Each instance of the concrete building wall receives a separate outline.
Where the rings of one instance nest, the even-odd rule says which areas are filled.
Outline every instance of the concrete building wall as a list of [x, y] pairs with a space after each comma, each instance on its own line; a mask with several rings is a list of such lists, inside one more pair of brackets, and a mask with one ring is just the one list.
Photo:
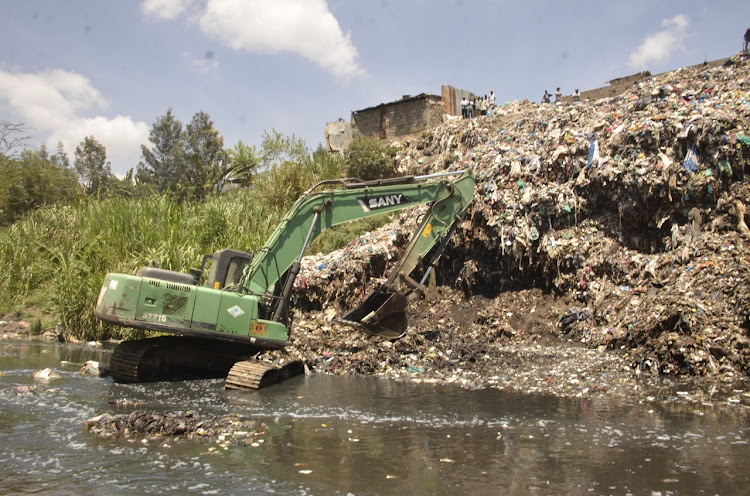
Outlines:
[[449, 86], [441, 86], [441, 96], [425, 93], [415, 96], [406, 95], [400, 100], [353, 112], [349, 124], [342, 119], [327, 123], [324, 131], [328, 152], [344, 152], [355, 135], [360, 135], [382, 139], [396, 139], [436, 127], [444, 121], [447, 115], [461, 116], [460, 102], [463, 97], [469, 99], [477, 97], [473, 93]]
[[405, 97], [401, 100], [358, 111], [353, 112], [351, 119], [353, 136], [360, 135], [368, 137], [377, 137], [381, 139], [393, 139], [423, 131], [434, 127], [442, 123], [444, 118], [444, 111], [441, 97], [429, 94], [422, 94], [414, 97]]

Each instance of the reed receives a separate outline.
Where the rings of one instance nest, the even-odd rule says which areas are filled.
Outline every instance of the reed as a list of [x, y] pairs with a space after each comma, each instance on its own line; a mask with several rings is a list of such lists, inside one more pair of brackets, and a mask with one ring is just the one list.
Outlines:
[[132, 331], [105, 325], [95, 319], [92, 312], [106, 272], [137, 273], [140, 267], [155, 262], [165, 269], [184, 272], [199, 265], [203, 255], [227, 247], [250, 251], [260, 247], [298, 196], [318, 180], [340, 176], [344, 161], [328, 160], [324, 163], [284, 164], [258, 177], [253, 187], [210, 197], [201, 202], [179, 201], [164, 195], [139, 198], [82, 199], [71, 204], [47, 206], [34, 211], [9, 226], [0, 228], [0, 311], [46, 315], [42, 328], [49, 328], [61, 323], [70, 336], [86, 340], [128, 337]]

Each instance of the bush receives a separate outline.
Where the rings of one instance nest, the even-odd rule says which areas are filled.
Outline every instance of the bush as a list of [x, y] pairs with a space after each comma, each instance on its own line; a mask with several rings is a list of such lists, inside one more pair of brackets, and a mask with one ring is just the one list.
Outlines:
[[397, 174], [393, 159], [398, 149], [388, 146], [376, 138], [368, 138], [361, 136], [356, 136], [349, 145], [346, 172], [347, 176], [358, 178], [366, 181], [371, 180], [395, 177]]
[[[42, 314], [42, 327], [47, 316], [54, 316], [54, 322], [62, 322], [67, 334], [85, 340], [129, 337], [143, 333], [101, 323], [95, 318], [93, 312], [99, 289], [107, 272], [135, 274], [141, 266], [155, 260], [165, 269], [186, 272], [200, 263], [203, 255], [224, 248], [232, 248], [250, 252], [261, 247], [289, 208], [303, 192], [320, 180], [341, 178], [344, 165], [343, 158], [318, 150], [310, 156], [299, 158], [299, 162], [287, 161], [258, 176], [258, 181], [251, 187], [208, 197], [203, 202], [178, 201], [166, 194], [110, 198], [81, 198], [76, 201], [38, 207], [33, 202], [12, 222], [0, 225], [0, 309], [37, 307]], [[0, 185], [13, 185], [9, 177], [2, 176]], [[27, 184], [47, 186], [38, 179]], [[11, 170], [15, 173], [29, 172], [17, 167]]]
[[28, 213], [42, 206], [57, 203], [68, 203], [75, 199], [79, 187], [73, 172], [59, 167], [52, 162], [42, 157], [37, 153], [24, 151], [19, 159], [8, 159], [0, 156], [0, 225], [9, 225], [21, 218]]

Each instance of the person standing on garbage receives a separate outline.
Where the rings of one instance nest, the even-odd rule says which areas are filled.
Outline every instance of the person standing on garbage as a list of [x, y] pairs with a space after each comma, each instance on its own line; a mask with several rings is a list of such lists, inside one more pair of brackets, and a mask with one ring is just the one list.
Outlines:
[[469, 100], [468, 109], [468, 117], [472, 119], [475, 115], [475, 101], [473, 98]]
[[573, 101], [576, 102], [580, 102], [580, 97], [579, 90], [577, 89], [575, 89], [573, 96]]
[[467, 96], [464, 96], [460, 103], [461, 108], [462, 112], [462, 116], [465, 120], [468, 116], [468, 107], [469, 103], [466, 97]]
[[550, 103], [550, 95], [546, 89], [545, 91], [542, 99], [542, 103]]
[[555, 101], [556, 103], [560, 101], [562, 97], [562, 93], [560, 87], [557, 87], [554, 96], [555, 94]]
[[493, 110], [496, 104], [496, 97], [493, 90], [491, 90], [489, 97], [489, 108]]
[[748, 28], [744, 34], [744, 38], [743, 51], [747, 51], [750, 46], [750, 28]]
[[487, 97], [485, 94], [484, 98], [479, 98], [478, 103], [478, 105], [479, 115], [486, 116], [487, 114]]

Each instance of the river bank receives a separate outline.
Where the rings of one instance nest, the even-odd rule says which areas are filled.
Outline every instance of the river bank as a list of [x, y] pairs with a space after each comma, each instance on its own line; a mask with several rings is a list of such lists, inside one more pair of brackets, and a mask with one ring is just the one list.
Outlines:
[[[512, 294], [491, 300], [481, 297], [466, 299], [449, 288], [439, 288], [437, 299], [417, 315], [412, 310], [409, 330], [401, 340], [393, 341], [365, 334], [337, 322], [335, 311], [297, 314], [290, 345], [283, 350], [266, 352], [262, 358], [273, 360], [303, 359], [310, 373], [371, 376], [413, 384], [453, 385], [472, 390], [493, 389], [506, 392], [567, 398], [605, 398], [627, 404], [657, 403], [692, 408], [698, 413], [750, 414], [750, 383], [744, 378], [712, 377], [658, 376], [631, 366], [628, 352], [616, 353], [603, 347], [592, 349], [566, 335], [553, 316], [567, 309], [570, 302], [533, 290]], [[37, 335], [29, 335], [27, 323], [4, 320], [0, 325], [0, 342], [20, 340], [56, 341], [62, 339], [53, 332]], [[102, 349], [102, 342], [77, 343], [90, 349]], [[116, 343], [106, 343], [105, 348], [112, 349]], [[483, 325], [470, 327], [478, 319]], [[487, 315], [503, 315], [495, 320]]]

